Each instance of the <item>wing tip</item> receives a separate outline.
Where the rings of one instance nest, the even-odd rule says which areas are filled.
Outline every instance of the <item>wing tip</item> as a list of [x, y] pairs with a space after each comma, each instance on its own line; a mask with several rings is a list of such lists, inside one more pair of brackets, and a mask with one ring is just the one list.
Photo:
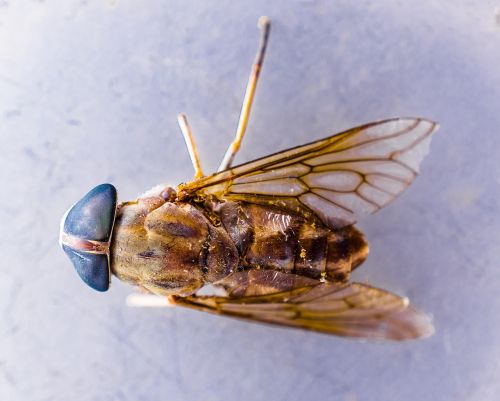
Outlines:
[[419, 117], [409, 116], [405, 116], [407, 117], [396, 117], [383, 120], [381, 120], [368, 124], [369, 125], [376, 125], [382, 123], [399, 121], [424, 122], [428, 123], [433, 126], [432, 127], [430, 134], [432, 134], [436, 132], [440, 127], [440, 123], [435, 120], [429, 118]]
[[432, 134], [436, 132], [440, 127], [440, 123], [432, 119], [420, 117], [403, 117], [405, 118], [401, 118], [401, 120], [407, 120], [423, 122], [429, 123], [432, 127], [429, 134]]
[[413, 340], [429, 338], [435, 333], [435, 329], [432, 320], [431, 316], [415, 308], [409, 306], [401, 311], [396, 313], [390, 317], [390, 325], [393, 326], [394, 330], [389, 332], [386, 338], [392, 340]]
[[419, 119], [428, 123], [432, 126], [430, 130], [429, 135], [431, 135], [435, 133], [435, 132], [439, 130], [440, 126], [439, 122], [438, 122], [434, 120], [423, 118]]

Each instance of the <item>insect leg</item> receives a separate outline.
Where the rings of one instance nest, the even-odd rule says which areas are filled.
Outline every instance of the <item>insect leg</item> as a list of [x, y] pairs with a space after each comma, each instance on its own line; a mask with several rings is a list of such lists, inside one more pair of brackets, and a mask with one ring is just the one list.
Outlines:
[[151, 294], [135, 293], [131, 293], [126, 298], [126, 305], [130, 307], [170, 307], [174, 305], [169, 299], [168, 297]]
[[192, 133], [185, 114], [181, 113], [178, 116], [178, 122], [185, 140], [188, 150], [195, 172], [195, 179], [198, 179], [204, 176], [201, 166], [197, 149]]
[[230, 168], [234, 158], [240, 147], [248, 123], [251, 107], [260, 73], [263, 63], [270, 31], [270, 19], [262, 15], [259, 19], [258, 24], [262, 31], [261, 34], [260, 45], [252, 69], [247, 86], [236, 133], [235, 138], [229, 146], [221, 163], [218, 169], [220, 171]]

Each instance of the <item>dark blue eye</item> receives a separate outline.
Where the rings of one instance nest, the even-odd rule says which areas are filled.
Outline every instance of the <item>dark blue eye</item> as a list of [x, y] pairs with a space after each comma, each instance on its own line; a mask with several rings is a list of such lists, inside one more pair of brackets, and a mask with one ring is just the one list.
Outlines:
[[61, 223], [61, 231], [60, 235], [62, 248], [72, 262], [77, 272], [85, 283], [97, 291], [106, 291], [109, 287], [110, 277], [109, 254], [109, 244], [114, 223], [117, 203], [117, 193], [115, 187], [110, 184], [101, 184], [93, 189], [72, 207], [66, 213]]

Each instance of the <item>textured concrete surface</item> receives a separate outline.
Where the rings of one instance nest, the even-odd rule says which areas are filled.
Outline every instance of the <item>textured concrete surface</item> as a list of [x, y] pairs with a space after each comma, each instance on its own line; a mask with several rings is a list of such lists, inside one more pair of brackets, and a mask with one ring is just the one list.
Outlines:
[[[500, 393], [500, 243], [500, 129], [500, 29], [494, 1], [376, 1], [143, 1], [0, 1], [0, 233], [0, 400], [345, 400], [497, 400]], [[394, 204], [360, 223], [371, 243], [372, 254], [356, 277], [409, 296], [416, 305], [433, 314], [437, 333], [423, 342], [372, 344], [240, 322], [184, 310], [146, 310], [126, 308], [123, 300], [132, 289], [115, 280], [109, 293], [98, 294], [82, 284], [57, 243], [59, 219], [68, 206], [96, 184], [108, 181], [116, 184], [121, 199], [129, 199], [160, 182], [179, 183], [193, 174], [175, 118], [179, 111], [188, 113], [206, 171], [215, 170], [236, 125], [244, 88], [257, 42], [256, 19], [264, 13], [273, 19], [271, 41], [240, 162], [370, 121], [393, 116], [426, 116], [442, 124], [417, 182]]]

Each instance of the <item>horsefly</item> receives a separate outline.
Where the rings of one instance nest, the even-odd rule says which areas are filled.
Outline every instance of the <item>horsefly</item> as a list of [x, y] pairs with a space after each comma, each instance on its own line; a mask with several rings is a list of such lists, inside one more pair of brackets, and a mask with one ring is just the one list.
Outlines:
[[324, 139], [277, 153], [234, 167], [232, 163], [244, 136], [270, 32], [270, 21], [265, 17], [260, 17], [261, 41], [247, 87], [235, 138], [228, 148], [217, 173], [207, 176], [203, 174], [195, 143], [185, 114], [179, 115], [179, 122], [195, 171], [195, 180], [175, 187], [158, 186], [133, 201], [117, 204], [117, 192], [112, 184], [101, 184], [90, 191], [66, 213], [61, 222], [60, 243], [83, 281], [97, 291], [108, 291], [111, 275], [140, 288], [144, 294], [133, 295], [128, 302], [134, 305], [177, 305], [244, 319], [351, 337], [402, 340], [429, 336], [433, 331], [431, 320], [427, 315], [410, 306], [407, 299], [371, 286], [349, 281], [351, 272], [364, 261], [368, 253], [368, 246], [362, 233], [354, 225], [358, 215], [375, 212], [392, 201], [408, 187], [418, 174], [420, 163], [428, 152], [432, 134], [438, 124], [423, 118], [395, 118], [363, 125]]

